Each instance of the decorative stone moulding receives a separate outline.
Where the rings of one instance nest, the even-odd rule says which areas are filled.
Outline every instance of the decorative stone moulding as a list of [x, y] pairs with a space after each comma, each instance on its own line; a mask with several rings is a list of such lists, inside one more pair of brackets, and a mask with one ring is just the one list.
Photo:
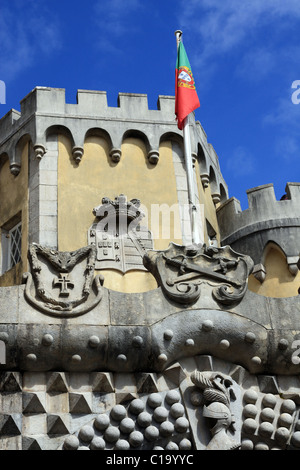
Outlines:
[[122, 153], [121, 149], [117, 148], [112, 148], [110, 151], [110, 156], [113, 162], [118, 163], [120, 161]]
[[10, 164], [10, 170], [12, 175], [14, 176], [18, 176], [20, 172], [21, 168], [21, 164], [20, 164], [16, 162], [12, 162], [14, 163]]
[[292, 257], [287, 257], [287, 261], [290, 273], [294, 276], [295, 276], [298, 274], [299, 268], [298, 266], [299, 260], [300, 259], [299, 256], [290, 256]]
[[[6, 358], [1, 370], [20, 370], [30, 372], [57, 370], [86, 373], [98, 370], [114, 371], [129, 374], [143, 371], [163, 373], [179, 360], [200, 354], [210, 353], [216, 358], [239, 364], [247, 369], [249, 373], [283, 375], [293, 381], [299, 395], [298, 377], [300, 368], [299, 349], [300, 329], [296, 327], [283, 330], [268, 330], [263, 324], [258, 324], [258, 319], [265, 315], [267, 322], [269, 303], [255, 304], [257, 296], [250, 294], [247, 302], [250, 309], [257, 308], [257, 317], [254, 321], [241, 315], [241, 309], [227, 311], [219, 309], [216, 304], [215, 310], [209, 307], [189, 309], [185, 307], [180, 308], [173, 302], [164, 300], [160, 289], [148, 296], [126, 296], [103, 289], [102, 297], [93, 309], [88, 308], [93, 302], [89, 299], [81, 305], [82, 310], [77, 316], [75, 310], [55, 310], [55, 306], [47, 308], [43, 302], [25, 294], [25, 298], [20, 297], [20, 308], [19, 315], [25, 319], [17, 325], [1, 325], [1, 341], [5, 344]], [[148, 303], [153, 302], [147, 306], [147, 315], [152, 317], [148, 325], [142, 324], [146, 317], [142, 306]], [[204, 291], [199, 303], [207, 304], [209, 300]], [[157, 305], [162, 305], [163, 311], [162, 316], [158, 321]], [[134, 325], [131, 319], [143, 316], [140, 325]], [[297, 310], [297, 303], [293, 302], [290, 309]], [[281, 300], [276, 303], [281, 309], [283, 304]], [[33, 318], [38, 319], [33, 324]], [[16, 290], [14, 297], [19, 294]], [[109, 313], [112, 319], [110, 324]]]
[[192, 152], [191, 156], [192, 154], [192, 162], [194, 168], [197, 158], [197, 153], [193, 152]]
[[204, 173], [203, 172], [200, 176], [203, 187], [203, 188], [207, 188], [209, 185], [209, 174]]
[[150, 150], [148, 154], [148, 159], [151, 164], [156, 165], [158, 163], [159, 159], [159, 151], [157, 150]]
[[46, 149], [45, 149], [44, 145], [40, 144], [35, 144], [33, 148], [35, 155], [35, 157], [39, 160], [41, 160], [45, 153], [46, 153]]
[[257, 280], [261, 283], [263, 283], [265, 279], [266, 275], [266, 270], [264, 265], [262, 264], [258, 264], [254, 266], [253, 271], [252, 273]]
[[221, 197], [222, 196], [218, 193], [213, 193], [212, 196], [213, 203], [216, 205], [216, 204], [220, 203]]
[[72, 150], [72, 154], [74, 159], [77, 163], [80, 163], [82, 159], [84, 152], [84, 151], [83, 147], [79, 146], [74, 146]]

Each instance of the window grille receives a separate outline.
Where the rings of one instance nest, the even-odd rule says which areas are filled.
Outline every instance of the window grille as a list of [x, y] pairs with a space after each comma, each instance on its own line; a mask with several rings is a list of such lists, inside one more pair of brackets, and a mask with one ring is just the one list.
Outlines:
[[13, 227], [9, 230], [2, 228], [1, 247], [1, 256], [2, 260], [0, 268], [0, 275], [12, 268], [21, 261], [21, 254], [22, 232], [22, 225], [20, 221], [18, 224]]
[[9, 231], [9, 255], [10, 259], [9, 264], [9, 269], [16, 265], [17, 263], [21, 261], [21, 244], [22, 236], [21, 223], [18, 224]]

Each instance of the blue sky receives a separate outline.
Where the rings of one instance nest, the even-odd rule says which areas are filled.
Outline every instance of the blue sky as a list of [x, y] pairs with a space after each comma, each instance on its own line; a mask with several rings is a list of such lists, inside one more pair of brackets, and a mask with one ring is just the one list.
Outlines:
[[300, 182], [300, 105], [296, 104], [300, 96], [292, 86], [295, 81], [300, 79], [300, 15], [299, 0], [93, 0], [88, 1], [28, 0], [0, 0], [0, 79], [6, 83], [6, 104], [0, 104], [0, 118], [12, 108], [20, 110], [19, 101], [38, 85], [65, 88], [68, 103], [75, 103], [77, 89], [103, 90], [107, 92], [109, 106], [117, 106], [118, 92], [147, 93], [150, 108], [155, 109], [158, 95], [174, 95], [174, 82], [176, 58], [175, 29], [183, 30], [183, 41], [192, 67], [201, 106], [196, 112], [196, 119], [200, 121], [219, 157], [221, 170], [229, 188], [229, 195], [240, 199], [243, 209], [247, 209], [246, 189], [273, 182], [277, 199], [284, 193], [286, 182]]

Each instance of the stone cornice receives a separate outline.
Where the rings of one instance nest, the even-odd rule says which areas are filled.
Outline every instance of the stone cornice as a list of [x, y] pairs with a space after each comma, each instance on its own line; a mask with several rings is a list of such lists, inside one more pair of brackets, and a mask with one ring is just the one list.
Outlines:
[[138, 294], [123, 294], [103, 288], [102, 301], [92, 310], [80, 317], [67, 319], [53, 318], [27, 304], [24, 298], [24, 286], [0, 289], [1, 304], [0, 311], [0, 340], [6, 343], [6, 365], [1, 365], [1, 369], [11, 370], [16, 369], [34, 371], [58, 370], [75, 371], [108, 370], [114, 371], [122, 369], [123, 371], [150, 370], [160, 372], [182, 357], [200, 354], [209, 354], [239, 364], [252, 373], [299, 375], [300, 369], [297, 353], [300, 335], [300, 307], [298, 297], [282, 299], [263, 297], [248, 291], [239, 305], [228, 310], [221, 308], [211, 295], [211, 286], [202, 284], [201, 298], [193, 305], [185, 308], [167, 299], [160, 288], [149, 292]]

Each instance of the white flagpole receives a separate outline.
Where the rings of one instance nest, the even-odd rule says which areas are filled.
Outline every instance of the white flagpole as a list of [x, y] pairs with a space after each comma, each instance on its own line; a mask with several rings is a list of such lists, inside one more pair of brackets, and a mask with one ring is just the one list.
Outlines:
[[[201, 243], [197, 227], [197, 209], [195, 200], [194, 183], [194, 179], [192, 159], [191, 145], [191, 141], [188, 115], [183, 122], [183, 129], [184, 151], [186, 170], [188, 191], [189, 205], [190, 220], [192, 240], [192, 244], [199, 244]], [[177, 45], [177, 51], [181, 40], [182, 31], [178, 30], [175, 33]]]

